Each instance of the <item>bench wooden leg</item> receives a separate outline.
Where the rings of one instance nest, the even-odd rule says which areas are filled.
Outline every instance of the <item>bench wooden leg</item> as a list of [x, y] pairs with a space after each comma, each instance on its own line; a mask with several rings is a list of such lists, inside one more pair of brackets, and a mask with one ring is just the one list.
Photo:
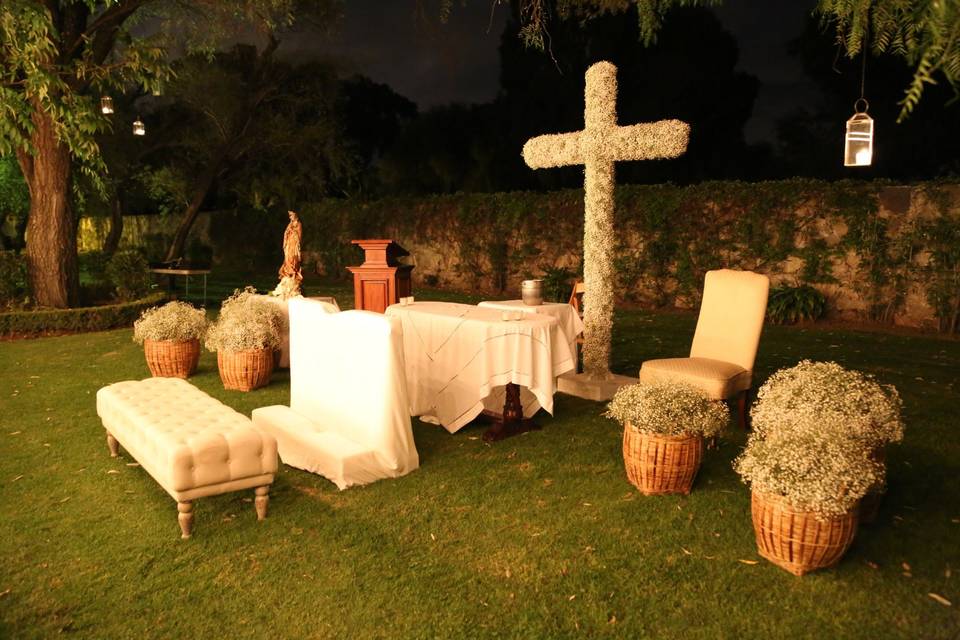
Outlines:
[[255, 487], [255, 507], [257, 514], [258, 520], [264, 520], [267, 515], [269, 500], [269, 485]]
[[111, 457], [118, 457], [119, 453], [119, 444], [117, 440], [108, 432], [106, 434], [106, 438], [110, 453]]
[[186, 501], [184, 502], [178, 502], [178, 521], [182, 533], [181, 538], [186, 539], [190, 538], [193, 522], [192, 501]]

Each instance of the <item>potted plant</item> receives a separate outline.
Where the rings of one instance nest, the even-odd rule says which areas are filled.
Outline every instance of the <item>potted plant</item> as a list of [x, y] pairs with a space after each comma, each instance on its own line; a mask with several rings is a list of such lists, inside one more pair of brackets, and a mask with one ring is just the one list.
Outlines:
[[274, 367], [274, 352], [280, 345], [284, 322], [282, 311], [275, 305], [258, 297], [252, 286], [242, 290], [238, 290], [223, 302], [217, 321], [209, 328], [206, 338], [206, 348], [211, 351], [216, 351], [220, 376], [226, 389], [249, 391], [269, 384]]
[[620, 388], [610, 403], [606, 415], [624, 426], [623, 447], [624, 462], [629, 481], [645, 495], [674, 494], [689, 494], [703, 456], [704, 438], [714, 438], [728, 423], [729, 415], [724, 403], [712, 401], [696, 389], [687, 386], [672, 384], [638, 384]]
[[[804, 360], [795, 366], [778, 371], [771, 376], [758, 391], [757, 400], [751, 411], [752, 427], [759, 438], [768, 439], [799, 433], [820, 433], [828, 431], [846, 439], [850, 447], [860, 449], [877, 462], [884, 463], [886, 444], [902, 441], [904, 427], [901, 415], [902, 403], [895, 387], [881, 384], [867, 374], [846, 369], [833, 362], [815, 362]], [[867, 491], [860, 505], [860, 522], [873, 522], [885, 487], [885, 477]]]
[[134, 324], [134, 341], [143, 344], [146, 362], [153, 377], [172, 377], [187, 378], [196, 371], [200, 352], [199, 340], [204, 336], [207, 328], [207, 319], [204, 311], [184, 302], [176, 301], [145, 310]]
[[850, 446], [850, 441], [842, 434], [827, 430], [820, 433], [810, 432], [789, 433], [773, 438], [765, 438], [757, 432], [751, 434], [744, 452], [734, 461], [734, 468], [752, 489], [751, 513], [759, 555], [796, 575], [835, 565], [851, 545], [857, 528], [859, 501], [883, 475], [883, 464], [871, 458], [864, 449]]

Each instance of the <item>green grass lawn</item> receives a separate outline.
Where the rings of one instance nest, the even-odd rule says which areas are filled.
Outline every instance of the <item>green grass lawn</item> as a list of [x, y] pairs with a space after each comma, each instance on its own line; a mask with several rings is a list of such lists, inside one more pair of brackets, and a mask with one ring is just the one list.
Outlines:
[[[62, 633], [87, 638], [298, 637], [523, 637], [611, 636], [630, 638], [960, 638], [960, 342], [929, 337], [850, 331], [768, 327], [761, 344], [757, 378], [804, 358], [827, 359], [870, 372], [901, 389], [908, 435], [889, 455], [889, 489], [877, 523], [862, 529], [839, 567], [799, 578], [758, 559], [750, 523], [749, 493], [729, 466], [745, 440], [735, 429], [706, 458], [690, 497], [642, 497], [624, 478], [619, 426], [601, 417], [602, 405], [558, 395], [555, 418], [542, 417], [543, 430], [491, 445], [481, 442], [482, 425], [450, 435], [441, 428], [414, 422], [422, 468], [403, 478], [341, 492], [321, 477], [283, 467], [274, 484], [268, 520], [257, 523], [250, 491], [197, 501], [193, 540], [180, 540], [174, 500], [126, 456], [111, 460], [93, 402], [97, 388], [115, 381], [148, 376], [141, 349], [131, 341], [131, 330], [0, 343], [0, 501], [1, 507], [0, 638], [50, 637]], [[643, 359], [686, 353], [695, 317], [622, 311], [615, 339], [615, 370], [634, 374]], [[280, 372], [269, 387], [247, 394], [223, 391], [212, 354], [204, 354], [194, 384], [247, 415], [254, 407], [288, 402], [288, 375]], [[927, 596], [931, 591], [954, 602], [950, 608]]]

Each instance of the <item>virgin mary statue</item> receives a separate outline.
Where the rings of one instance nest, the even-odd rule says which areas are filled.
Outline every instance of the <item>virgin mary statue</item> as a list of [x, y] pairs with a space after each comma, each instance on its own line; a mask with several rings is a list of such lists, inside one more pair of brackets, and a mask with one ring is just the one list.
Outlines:
[[284, 299], [301, 295], [302, 274], [301, 269], [301, 252], [302, 226], [297, 214], [293, 211], [288, 211], [289, 223], [284, 233], [283, 242], [284, 261], [279, 270], [280, 282], [272, 294], [284, 298]]

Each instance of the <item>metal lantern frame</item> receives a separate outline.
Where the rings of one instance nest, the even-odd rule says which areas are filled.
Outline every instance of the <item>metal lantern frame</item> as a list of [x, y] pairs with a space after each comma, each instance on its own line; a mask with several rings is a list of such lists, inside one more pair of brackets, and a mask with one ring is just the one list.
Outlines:
[[846, 123], [846, 128], [844, 154], [844, 166], [868, 166], [872, 164], [874, 136], [874, 122], [867, 112], [869, 104], [865, 98], [859, 98], [854, 105], [854, 114]]
[[138, 115], [136, 120], [133, 122], [132, 129], [133, 135], [138, 136], [146, 136], [146, 129], [145, 125]]
[[112, 97], [107, 95], [103, 95], [100, 100], [100, 107], [101, 113], [105, 115], [109, 115], [114, 113], [114, 106]]

